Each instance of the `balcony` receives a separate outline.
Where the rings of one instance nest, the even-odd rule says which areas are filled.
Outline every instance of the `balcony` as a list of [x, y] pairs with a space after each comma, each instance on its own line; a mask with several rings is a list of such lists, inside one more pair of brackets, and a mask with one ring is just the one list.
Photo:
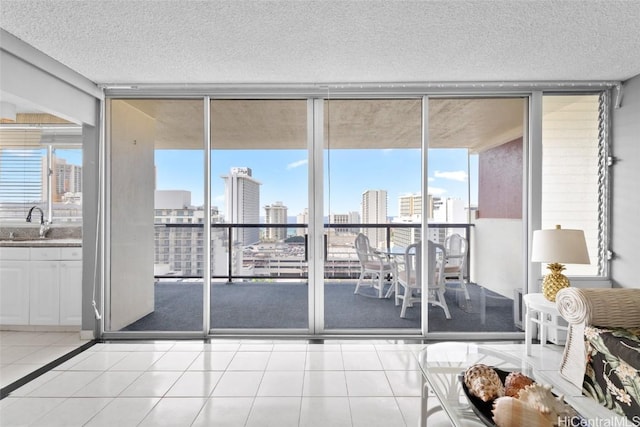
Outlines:
[[[307, 330], [309, 323], [309, 244], [305, 224], [212, 224], [211, 326], [214, 330], [243, 329], [266, 329]], [[408, 309], [406, 318], [400, 318], [400, 306], [395, 306], [395, 297], [379, 299], [367, 289], [353, 294], [361, 269], [353, 244], [357, 233], [363, 229], [380, 232], [383, 237], [378, 244], [379, 249], [389, 249], [419, 239], [421, 224], [326, 224], [324, 240], [324, 325], [326, 330], [421, 330], [420, 304]], [[203, 235], [202, 224], [156, 224], [155, 310], [122, 330], [164, 331], [169, 330], [202, 330], [202, 307]], [[476, 257], [472, 244], [474, 224], [429, 224], [427, 234], [430, 240], [441, 243], [448, 234], [457, 233], [470, 240], [466, 275], [470, 300], [466, 300], [458, 284], [450, 284], [445, 295], [452, 317], [446, 320], [441, 308], [429, 308], [429, 332], [514, 332], [519, 330], [516, 324], [519, 311], [514, 311], [513, 298], [507, 298], [475, 283], [471, 274]], [[236, 243], [233, 238], [241, 228], [281, 228], [288, 231], [288, 239], [276, 242], [259, 242], [247, 245]]]

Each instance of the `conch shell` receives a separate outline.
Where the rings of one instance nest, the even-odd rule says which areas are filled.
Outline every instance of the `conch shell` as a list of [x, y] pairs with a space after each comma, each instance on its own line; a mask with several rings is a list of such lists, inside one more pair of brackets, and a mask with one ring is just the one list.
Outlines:
[[526, 387], [534, 383], [534, 381], [529, 377], [520, 372], [512, 372], [508, 374], [505, 380], [505, 396], [518, 397], [520, 391]]
[[534, 408], [528, 405], [522, 401], [513, 397], [506, 396], [495, 399], [493, 411], [493, 420], [497, 427], [520, 427], [524, 426], [531, 427], [553, 427], [554, 425], [547, 417]]
[[519, 392], [519, 400], [538, 411], [548, 419], [552, 423], [558, 423], [558, 419], [574, 417], [577, 414], [573, 408], [564, 402], [564, 397], [561, 395], [557, 397], [552, 394], [550, 385], [542, 385], [537, 383], [528, 386]]
[[492, 368], [483, 364], [474, 364], [465, 371], [464, 377], [464, 381], [470, 393], [486, 402], [504, 395], [504, 387], [496, 371]]

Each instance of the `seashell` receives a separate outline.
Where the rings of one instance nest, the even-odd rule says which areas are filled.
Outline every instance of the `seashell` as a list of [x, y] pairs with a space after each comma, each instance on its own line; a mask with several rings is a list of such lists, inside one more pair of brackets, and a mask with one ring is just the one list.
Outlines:
[[512, 372], [507, 375], [505, 382], [505, 396], [518, 397], [519, 392], [527, 386], [533, 384], [534, 382], [531, 378], [525, 375], [520, 372]]
[[572, 407], [564, 402], [564, 397], [561, 395], [557, 397], [552, 394], [550, 385], [543, 385], [535, 383], [526, 387], [520, 391], [518, 398], [520, 401], [535, 409], [547, 418], [551, 423], [557, 423], [560, 418], [568, 419], [578, 414]]
[[486, 365], [480, 364], [474, 364], [465, 371], [464, 377], [464, 381], [470, 393], [479, 398], [485, 402], [504, 395], [504, 387], [496, 371], [492, 368]]
[[513, 397], [504, 396], [495, 400], [493, 410], [493, 420], [497, 427], [520, 427], [524, 426], [531, 427], [553, 427], [554, 425], [548, 418], [535, 409], [520, 400]]

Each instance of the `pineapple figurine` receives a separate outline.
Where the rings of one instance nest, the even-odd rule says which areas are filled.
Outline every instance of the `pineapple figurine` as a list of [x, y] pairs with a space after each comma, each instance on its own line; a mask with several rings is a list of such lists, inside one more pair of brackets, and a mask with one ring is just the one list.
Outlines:
[[556, 295], [560, 290], [569, 286], [570, 284], [568, 278], [561, 273], [565, 268], [565, 266], [559, 263], [550, 263], [547, 267], [551, 272], [544, 277], [542, 285], [542, 292], [545, 298], [551, 302], [555, 302]]

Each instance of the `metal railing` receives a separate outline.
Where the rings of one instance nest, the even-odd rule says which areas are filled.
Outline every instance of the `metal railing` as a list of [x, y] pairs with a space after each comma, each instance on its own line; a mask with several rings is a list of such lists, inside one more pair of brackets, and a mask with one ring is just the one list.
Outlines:
[[[212, 224], [212, 279], [225, 281], [230, 283], [236, 280], [260, 280], [289, 279], [306, 280], [308, 276], [308, 233], [301, 233], [290, 236], [283, 241], [261, 241], [244, 244], [239, 243], [234, 237], [241, 229], [306, 229], [309, 224]], [[156, 271], [153, 276], [157, 279], [202, 279], [204, 264], [203, 225], [186, 223], [156, 223]], [[400, 233], [406, 239], [416, 238], [406, 233], [418, 233], [423, 224], [399, 223], [382, 224], [325, 224], [324, 244], [325, 278], [356, 280], [360, 273], [360, 266], [353, 244], [356, 234], [362, 230], [385, 229], [382, 248], [391, 249], [392, 243], [401, 240]], [[430, 240], [442, 242], [451, 229], [455, 230], [469, 241], [471, 237], [470, 229], [474, 224], [460, 223], [428, 223]], [[467, 254], [467, 277], [471, 253], [470, 249]]]

